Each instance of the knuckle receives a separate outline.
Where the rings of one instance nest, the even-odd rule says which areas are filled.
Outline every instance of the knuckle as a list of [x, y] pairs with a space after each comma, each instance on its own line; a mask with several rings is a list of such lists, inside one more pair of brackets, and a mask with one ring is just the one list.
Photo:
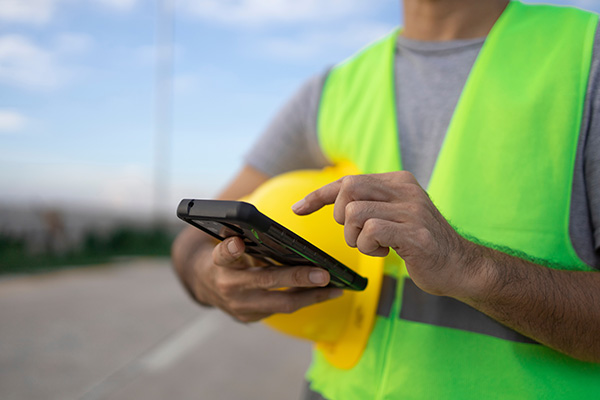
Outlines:
[[290, 314], [296, 311], [298, 308], [295, 301], [289, 300], [281, 303], [278, 308], [279, 308], [278, 312], [286, 314]]
[[416, 180], [414, 176], [411, 172], [404, 170], [400, 171], [395, 172], [397, 178], [398, 178], [403, 181], [408, 182], [416, 182]]
[[370, 236], [371, 235], [375, 234], [383, 228], [383, 225], [381, 220], [372, 218], [373, 219], [368, 219], [365, 223], [363, 227], [362, 232]]
[[406, 212], [410, 215], [414, 217], [415, 216], [419, 216], [421, 212], [421, 208], [419, 204], [414, 203], [410, 202], [412, 203], [406, 203], [404, 207]]
[[237, 315], [233, 314], [235, 315], [232, 315], [235, 319], [242, 323], [249, 323], [254, 322], [254, 318], [252, 316], [243, 314]]
[[239, 319], [243, 318], [248, 316], [247, 307], [244, 302], [236, 300], [231, 300], [228, 305], [228, 308], [235, 317]]
[[416, 215], [420, 221], [425, 221], [430, 219], [431, 217], [431, 212], [430, 210], [425, 203], [418, 203], [417, 206]]
[[362, 209], [361, 205], [357, 202], [352, 201], [352, 202], [347, 203], [344, 210], [345, 214], [345, 219], [346, 223], [352, 223], [356, 224], [359, 217], [361, 213], [361, 209]]
[[356, 175], [349, 175], [342, 178], [341, 179], [341, 185], [343, 190], [352, 190], [355, 186], [359, 184], [360, 180], [360, 176]]
[[220, 244], [216, 246], [215, 246], [212, 251], [211, 256], [213, 264], [218, 265], [219, 263], [219, 258], [220, 250], [219, 248]]
[[433, 241], [433, 237], [432, 233], [427, 229], [425, 228], [420, 228], [415, 231], [415, 239], [421, 246], [428, 247]]
[[311, 204], [314, 202], [318, 202], [319, 203], [323, 202], [325, 197], [324, 193], [320, 190], [316, 190], [308, 194], [304, 199], [306, 203]]
[[315, 302], [322, 302], [329, 299], [330, 297], [330, 290], [318, 290], [315, 295]]
[[311, 204], [316, 200], [318, 199], [320, 195], [319, 194], [317, 190], [316, 192], [312, 192], [308, 194], [304, 197], [304, 200], [306, 204]]
[[290, 277], [290, 281], [292, 286], [297, 286], [295, 287], [302, 286], [306, 281], [306, 274], [303, 268], [294, 268], [291, 272]]
[[267, 270], [265, 270], [255, 276], [257, 286], [263, 288], [270, 288], [275, 286], [277, 282], [274, 272]]
[[423, 191], [421, 187], [418, 184], [414, 183], [409, 183], [405, 185], [404, 186], [404, 191], [411, 197], [416, 197], [422, 195]]
[[231, 279], [225, 277], [221, 274], [215, 279], [215, 286], [218, 292], [224, 297], [229, 297], [233, 295], [237, 289], [237, 287]]

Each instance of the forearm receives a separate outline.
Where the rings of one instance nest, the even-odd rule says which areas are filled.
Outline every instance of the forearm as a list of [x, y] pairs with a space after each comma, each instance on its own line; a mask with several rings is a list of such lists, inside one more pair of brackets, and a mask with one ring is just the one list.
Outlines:
[[173, 243], [171, 251], [172, 260], [174, 269], [182, 285], [193, 299], [202, 305], [208, 306], [209, 305], [206, 301], [199, 298], [195, 289], [198, 276], [201, 272], [202, 264], [198, 262], [201, 257], [209, 257], [216, 242], [207, 235], [192, 227], [188, 227], [179, 234]]
[[478, 290], [459, 299], [513, 329], [547, 346], [580, 360], [596, 362], [600, 362], [600, 274], [596, 272], [566, 271], [547, 268], [495, 250], [476, 245], [477, 256], [470, 260], [479, 264], [478, 285], [471, 285]]

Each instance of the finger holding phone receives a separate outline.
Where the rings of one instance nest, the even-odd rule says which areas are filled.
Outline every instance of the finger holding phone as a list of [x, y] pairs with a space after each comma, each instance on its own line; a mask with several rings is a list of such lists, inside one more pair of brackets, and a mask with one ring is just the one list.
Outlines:
[[[204, 237], [202, 245], [198, 246], [191, 263], [192, 267], [186, 274], [179, 273], [190, 294], [202, 304], [218, 307], [241, 322], [253, 322], [265, 318], [274, 313], [290, 313], [306, 306], [337, 297], [342, 294], [342, 290], [334, 288], [323, 288], [329, 284], [330, 277], [327, 271], [313, 266], [296, 266], [292, 267], [270, 266], [244, 253], [245, 245], [241, 237], [230, 237], [216, 244]], [[188, 228], [188, 236], [198, 236], [197, 229]]]

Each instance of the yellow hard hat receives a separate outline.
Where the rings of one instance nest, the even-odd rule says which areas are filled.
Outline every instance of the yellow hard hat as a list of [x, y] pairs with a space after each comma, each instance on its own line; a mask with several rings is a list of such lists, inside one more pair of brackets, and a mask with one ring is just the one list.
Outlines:
[[308, 170], [296, 171], [280, 175], [271, 179], [243, 200], [255, 205], [259, 210], [277, 222], [304, 238], [363, 276], [368, 277], [368, 285], [364, 291], [344, 290], [344, 295], [338, 298], [306, 307], [291, 314], [276, 314], [264, 320], [267, 325], [283, 333], [313, 341], [329, 362], [338, 368], [349, 369], [357, 363], [366, 345], [373, 326], [382, 283], [384, 259], [365, 255], [345, 243], [342, 225], [337, 224], [333, 218], [333, 206], [328, 206], [308, 216], [298, 216], [291, 210], [291, 206], [310, 192], [343, 176], [361, 173], [352, 164], [344, 163], [321, 170]]

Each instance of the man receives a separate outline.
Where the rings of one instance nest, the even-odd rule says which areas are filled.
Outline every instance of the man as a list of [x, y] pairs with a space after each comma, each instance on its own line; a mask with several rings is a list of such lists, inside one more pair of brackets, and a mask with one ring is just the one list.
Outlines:
[[[316, 168], [348, 158], [368, 175], [347, 177], [313, 192], [293, 207], [298, 214], [309, 214], [327, 203], [335, 203], [334, 219], [344, 225], [346, 242], [367, 254], [384, 257], [390, 248], [405, 260], [405, 267], [388, 262], [386, 272], [396, 284], [397, 295], [387, 315], [380, 315], [365, 353], [356, 367], [346, 372], [330, 366], [317, 352], [309, 374], [312, 395], [330, 398], [577, 398], [600, 393], [600, 253], [600, 124], [598, 120], [600, 45], [597, 16], [582, 11], [544, 6], [526, 6], [505, 0], [404, 0], [404, 30], [381, 40], [312, 82], [283, 110], [261, 140], [274, 143], [292, 140], [293, 151], [262, 152], [260, 141], [248, 155], [247, 164], [220, 197], [233, 200], [250, 192], [273, 175], [298, 168]], [[330, 277], [316, 268], [250, 269], [241, 240], [233, 238], [215, 246], [192, 227], [181, 233], [173, 247], [174, 266], [188, 289], [199, 302], [217, 306], [243, 322], [257, 321], [273, 313], [292, 311], [340, 295], [335, 289], [323, 289]], [[307, 288], [296, 292], [269, 291], [281, 287]]]

